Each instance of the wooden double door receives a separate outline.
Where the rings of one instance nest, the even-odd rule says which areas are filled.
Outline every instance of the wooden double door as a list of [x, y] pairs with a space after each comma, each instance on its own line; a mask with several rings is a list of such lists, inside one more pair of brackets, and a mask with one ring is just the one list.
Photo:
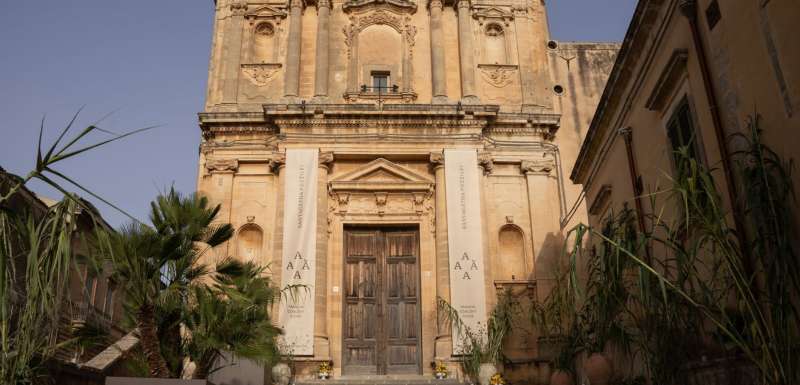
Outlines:
[[417, 228], [354, 227], [345, 229], [344, 255], [343, 358], [343, 370], [345, 374], [378, 374], [421, 373], [419, 265], [419, 233]]

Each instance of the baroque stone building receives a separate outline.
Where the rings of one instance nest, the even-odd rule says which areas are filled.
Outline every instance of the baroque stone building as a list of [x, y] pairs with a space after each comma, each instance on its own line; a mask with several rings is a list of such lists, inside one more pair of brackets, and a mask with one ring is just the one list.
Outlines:
[[[235, 237], [219, 253], [270, 265], [277, 282], [306, 285], [306, 296], [281, 306], [279, 319], [300, 371], [309, 373], [321, 361], [333, 360], [335, 374], [430, 373], [432, 360], [452, 361], [459, 348], [459, 336], [437, 320], [437, 296], [451, 302], [471, 327], [479, 328], [501, 293], [508, 289], [525, 301], [542, 300], [552, 283], [549, 265], [559, 256], [563, 228], [587, 215], [579, 202], [580, 187], [571, 184], [562, 172], [571, 169], [618, 49], [617, 44], [563, 43], [550, 40], [543, 0], [319, 0], [259, 1], [217, 0], [206, 107], [200, 115], [202, 137], [197, 190], [222, 206], [219, 218], [237, 228]], [[518, 330], [506, 352], [526, 375], [545, 375], [535, 330]]]

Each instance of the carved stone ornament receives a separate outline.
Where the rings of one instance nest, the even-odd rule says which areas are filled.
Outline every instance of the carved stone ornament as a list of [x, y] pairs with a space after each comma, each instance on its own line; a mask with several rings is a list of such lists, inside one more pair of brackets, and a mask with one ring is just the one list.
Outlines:
[[268, 166], [271, 171], [277, 174], [280, 168], [284, 165], [286, 161], [284, 153], [274, 153], [268, 160]]
[[501, 8], [492, 6], [487, 8], [483, 7], [477, 8], [472, 15], [479, 23], [479, 25], [483, 25], [487, 20], [494, 20], [501, 21], [507, 26], [509, 26], [510, 22], [515, 18], [512, 12], [506, 9]]
[[265, 5], [255, 9], [245, 14], [245, 18], [252, 24], [259, 20], [263, 20], [268, 19], [273, 20], [276, 24], [280, 24], [282, 19], [286, 18], [289, 15], [283, 10], [274, 6]]
[[493, 170], [493, 159], [490, 154], [486, 153], [478, 153], [478, 162], [480, 166], [483, 170], [485, 175], [491, 174]]
[[430, 157], [429, 159], [434, 168], [443, 167], [444, 167], [444, 156], [443, 152], [432, 152], [430, 153]]
[[517, 65], [481, 64], [479, 64], [478, 68], [482, 76], [487, 83], [498, 88], [502, 88], [512, 83], [517, 76]]
[[213, 158], [211, 159], [207, 159], [205, 163], [205, 167], [209, 174], [218, 173], [235, 173], [238, 169], [238, 159], [217, 159]]
[[537, 174], [549, 174], [555, 167], [555, 162], [551, 159], [542, 159], [540, 160], [526, 160], [521, 162], [521, 171], [526, 174], [530, 173]]
[[257, 86], [265, 86], [273, 80], [283, 65], [279, 63], [265, 63], [263, 64], [242, 64], [242, 71], [253, 84]]
[[399, 12], [405, 12], [414, 13], [417, 8], [416, 2], [408, 0], [346, 0], [342, 5], [342, 10], [348, 13], [380, 5]]
[[363, 16], [350, 16], [350, 24], [343, 26], [344, 42], [348, 48], [347, 53], [349, 58], [352, 53], [352, 48], [357, 35], [366, 28], [372, 25], [387, 25], [393, 28], [406, 39], [408, 52], [410, 56], [415, 43], [416, 29], [411, 23], [411, 19], [407, 16], [404, 18], [387, 11], [381, 9]]
[[332, 163], [333, 163], [334, 159], [334, 153], [332, 152], [320, 152], [318, 156], [318, 160], [320, 167], [322, 167], [329, 168]]
[[233, 16], [243, 16], [246, 14], [247, 10], [247, 4], [242, 2], [236, 2], [238, 3], [234, 3], [230, 4], [230, 9], [232, 17]]

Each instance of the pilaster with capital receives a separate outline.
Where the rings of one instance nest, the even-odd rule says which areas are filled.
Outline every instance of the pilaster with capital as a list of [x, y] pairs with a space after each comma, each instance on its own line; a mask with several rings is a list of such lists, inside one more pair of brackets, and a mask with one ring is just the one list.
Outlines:
[[330, 152], [320, 152], [318, 156], [317, 205], [316, 240], [315, 315], [315, 356], [327, 359], [331, 357], [329, 336], [327, 323], [328, 315], [328, 259], [328, 242], [329, 236], [327, 219], [328, 215], [328, 176], [334, 160], [334, 154]]
[[442, 0], [431, 0], [429, 4], [430, 18], [431, 48], [431, 56], [432, 94], [434, 103], [446, 103], [447, 101], [444, 36], [442, 21], [443, 5]]
[[230, 15], [226, 23], [223, 46], [223, 56], [225, 64], [224, 68], [223, 89], [223, 97], [222, 102], [228, 104], [233, 104], [237, 103], [238, 88], [242, 51], [241, 53], [243, 31], [244, 27], [244, 17], [247, 10], [247, 3], [236, 2], [229, 5]]
[[[533, 251], [536, 256], [534, 267], [534, 273], [537, 279], [543, 277], [538, 261], [544, 261], [543, 256], [555, 253], [555, 249], [552, 240], [548, 244], [548, 237], [560, 235], [559, 211], [552, 205], [558, 203], [558, 194], [556, 178], [552, 177], [551, 173], [555, 168], [555, 162], [549, 158], [535, 160], [525, 160], [521, 162], [521, 171], [526, 177], [528, 196], [528, 201], [531, 229], [531, 236]], [[549, 290], [536, 290], [540, 297], [547, 294]]]
[[330, 0], [318, 0], [317, 5], [317, 32], [316, 47], [315, 70], [315, 88], [314, 97], [321, 98], [327, 97], [328, 91], [329, 57], [330, 59], [329, 45], [330, 37], [329, 33], [330, 27]]
[[472, 23], [470, 14], [471, 9], [469, 0], [456, 0], [457, 11], [460, 65], [462, 102], [469, 103], [478, 103], [479, 100], [476, 94], [475, 85], [475, 68], [474, 59]]
[[[450, 275], [447, 218], [446, 208], [445, 171], [445, 165], [443, 152], [432, 152], [429, 159], [435, 175], [435, 222], [436, 278], [436, 295], [450, 302], [450, 287], [449, 283]], [[452, 346], [451, 325], [445, 321], [445, 317], [439, 316], [437, 324], [437, 335], [435, 341], [435, 358], [449, 358], [452, 353]]]
[[285, 76], [284, 95], [287, 97], [297, 97], [299, 94], [299, 74], [301, 47], [302, 14], [304, 5], [303, 0], [291, 0], [290, 6], [289, 27]]

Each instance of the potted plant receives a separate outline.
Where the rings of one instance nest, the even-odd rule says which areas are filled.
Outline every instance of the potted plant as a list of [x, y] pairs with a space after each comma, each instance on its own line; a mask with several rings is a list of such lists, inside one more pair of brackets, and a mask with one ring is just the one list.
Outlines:
[[491, 385], [491, 377], [498, 373], [496, 364], [502, 361], [503, 355], [504, 340], [512, 328], [513, 324], [512, 320], [520, 304], [514, 300], [510, 292], [504, 292], [500, 297], [495, 307], [487, 319], [486, 326], [474, 330], [466, 326], [455, 309], [446, 301], [441, 298], [437, 299], [440, 314], [453, 324], [454, 328], [462, 338], [461, 365], [462, 369], [469, 379], [473, 381], [477, 380], [480, 385]]
[[448, 378], [449, 372], [445, 364], [441, 361], [436, 361], [434, 364], [434, 374], [436, 379], [441, 380]]
[[324, 361], [319, 365], [318, 370], [318, 378], [322, 380], [326, 380], [330, 378], [332, 374], [332, 362], [330, 361]]

